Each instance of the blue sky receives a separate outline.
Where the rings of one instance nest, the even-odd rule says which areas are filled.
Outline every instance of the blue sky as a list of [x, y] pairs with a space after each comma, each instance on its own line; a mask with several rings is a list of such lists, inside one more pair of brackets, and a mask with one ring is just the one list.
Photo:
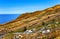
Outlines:
[[0, 14], [21, 14], [27, 12], [32, 12], [38, 10], [42, 10], [46, 8], [51, 7], [55, 5], [60, 4], [60, 0], [0, 0]]
[[0, 24], [3, 24], [7, 22], [11, 21], [15, 19], [21, 14], [27, 12], [34, 12], [34, 11], [46, 9], [46, 8], [51, 7], [55, 5], [60, 4], [60, 0], [0, 0]]

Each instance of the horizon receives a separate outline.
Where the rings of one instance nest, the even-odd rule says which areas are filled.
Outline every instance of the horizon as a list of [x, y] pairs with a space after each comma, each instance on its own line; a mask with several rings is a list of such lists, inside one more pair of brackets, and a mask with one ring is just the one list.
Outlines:
[[[16, 19], [19, 15], [27, 12], [32, 12], [40, 10], [43, 10], [50, 7], [54, 6], [58, 4], [60, 4], [60, 0], [0, 0], [0, 24], [5, 24], [3, 23], [9, 22]], [[16, 15], [13, 15], [14, 14]]]

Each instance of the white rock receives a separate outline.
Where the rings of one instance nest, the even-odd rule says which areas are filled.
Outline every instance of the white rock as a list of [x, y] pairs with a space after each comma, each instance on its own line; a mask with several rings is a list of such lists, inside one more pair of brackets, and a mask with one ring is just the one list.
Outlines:
[[24, 36], [20, 35], [18, 36], [22, 37]]
[[46, 33], [46, 31], [42, 31], [42, 33]]
[[57, 25], [59, 22], [56, 22]]
[[27, 30], [23, 33], [25, 34], [29, 34], [33, 32], [30, 30]]
[[42, 31], [42, 33], [49, 33], [51, 31], [49, 30], [46, 30]]
[[47, 32], [50, 32], [50, 30], [47, 30]]

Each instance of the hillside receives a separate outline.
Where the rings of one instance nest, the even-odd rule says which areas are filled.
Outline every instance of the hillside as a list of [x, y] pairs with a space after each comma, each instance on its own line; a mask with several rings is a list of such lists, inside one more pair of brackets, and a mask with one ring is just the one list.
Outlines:
[[[4, 34], [4, 38], [3, 39], [9, 39], [8, 36], [10, 36], [11, 37], [11, 35], [13, 36], [13, 34], [10, 33], [16, 33], [16, 32], [25, 32], [26, 30], [32, 30], [33, 31], [33, 29], [35, 29], [33, 36], [28, 35], [27, 37], [32, 37], [32, 38], [26, 38], [25, 37], [21, 39], [24, 39], [25, 38], [25, 39], [34, 39], [33, 37], [37, 37], [35, 39], [39, 39], [37, 38], [39, 36], [39, 37], [42, 37], [40, 39], [55, 39], [58, 38], [60, 36], [60, 5], [56, 5], [56, 6], [51, 7], [41, 11], [35, 11], [35, 12], [31, 12], [31, 13], [25, 13], [25, 14], [20, 15], [17, 19], [13, 20], [14, 21], [9, 22], [2, 25], [0, 25], [1, 27], [0, 27], [0, 34]], [[45, 32], [45, 33], [43, 33], [44, 30], [46, 31], [46, 30], [50, 30], [50, 32], [47, 33]], [[41, 31], [41, 29], [44, 29]], [[39, 32], [40, 30], [41, 32]], [[5, 35], [6, 33], [7, 35]], [[25, 36], [22, 34], [23, 36]], [[10, 34], [10, 35], [9, 34]], [[27, 34], [26, 34], [27, 35]], [[13, 38], [13, 37], [12, 38]], [[10, 39], [11, 39], [11, 38]]]

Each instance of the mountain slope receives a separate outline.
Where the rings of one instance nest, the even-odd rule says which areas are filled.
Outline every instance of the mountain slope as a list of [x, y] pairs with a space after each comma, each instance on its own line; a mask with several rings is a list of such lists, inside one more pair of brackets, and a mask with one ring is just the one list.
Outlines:
[[[60, 5], [56, 5], [57, 6], [51, 7], [51, 8], [47, 8], [48, 9], [42, 10], [42, 11], [35, 11], [36, 12], [26, 13], [26, 14], [23, 14], [18, 17], [17, 19], [7, 23], [6, 24], [3, 24], [3, 26], [0, 28], [0, 34], [2, 34], [2, 33], [11, 33], [11, 32], [18, 32], [19, 31], [19, 32], [23, 32], [27, 30], [29, 30], [35, 28], [36, 29], [36, 31], [40, 30], [41, 28], [43, 28], [43, 27], [47, 27], [52, 30], [56, 28], [58, 28], [57, 30], [59, 30], [59, 32], [60, 32], [60, 29], [59, 29], [60, 28]], [[48, 39], [49, 37], [52, 38], [54, 37], [54, 38], [57, 37], [58, 34], [56, 34], [56, 35], [54, 34], [55, 36], [51, 35], [51, 37], [50, 37], [50, 35], [51, 33], [49, 34], [49, 37], [47, 38]], [[50, 27], [47, 26], [50, 25]], [[35, 32], [35, 34], [38, 32]], [[55, 33], [57, 33], [57, 32], [55, 32]], [[44, 38], [43, 35], [42, 36]], [[56, 31], [56, 30], [53, 30]], [[53, 34], [54, 32], [52, 33]], [[60, 36], [60, 33], [59, 33]], [[56, 23], [56, 22], [58, 22]], [[50, 28], [51, 27], [51, 28]]]

